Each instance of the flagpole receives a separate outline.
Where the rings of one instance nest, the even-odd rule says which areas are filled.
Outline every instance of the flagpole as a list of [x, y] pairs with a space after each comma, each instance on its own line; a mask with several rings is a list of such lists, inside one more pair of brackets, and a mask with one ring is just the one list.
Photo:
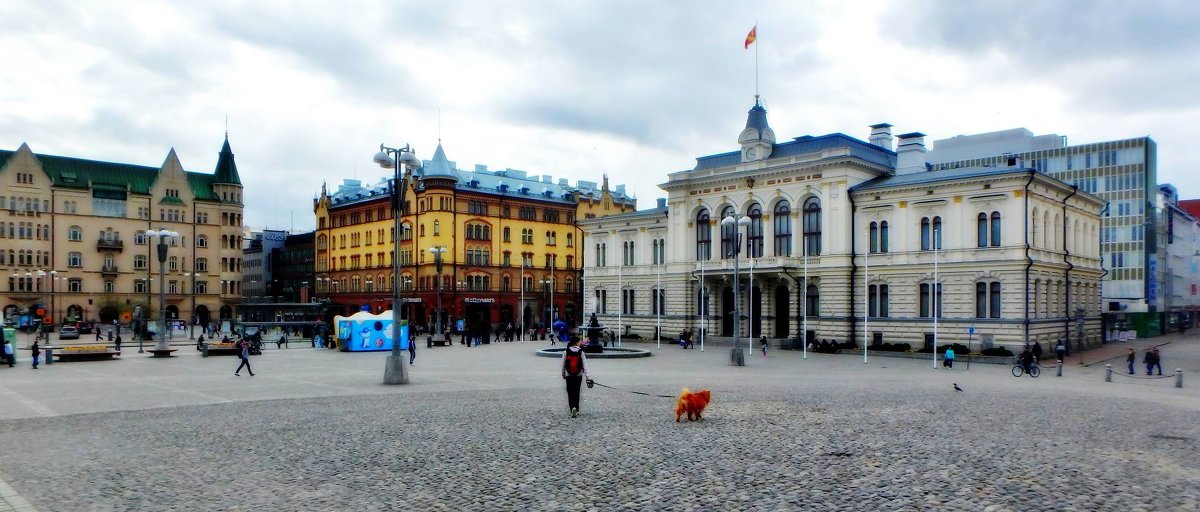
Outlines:
[[863, 363], [867, 365], [868, 355], [868, 340], [869, 336], [868, 332], [869, 310], [869, 264], [870, 242], [870, 231], [867, 229], [867, 241], [864, 254], [864, 312], [863, 333], [864, 337], [863, 348]]
[[937, 341], [938, 313], [938, 250], [939, 248], [938, 231], [935, 227], [933, 230], [934, 256], [933, 289], [931, 295], [933, 304], [932, 308], [933, 320], [933, 343], [932, 368], [937, 370]]
[[625, 301], [625, 296], [622, 283], [622, 274], [624, 263], [624, 254], [623, 256], [623, 262], [618, 268], [618, 288], [621, 294], [621, 298], [619, 303], [620, 307], [618, 314], [618, 329], [616, 346], [621, 346], [622, 326], [622, 318]]
[[703, 353], [704, 350], [705, 336], [706, 332], [707, 312], [707, 295], [705, 278], [704, 273], [704, 259], [700, 259], [700, 264], [700, 289], [699, 306], [701, 314], [700, 348]]
[[[525, 289], [524, 282], [524, 254], [521, 255], [520, 282], [520, 302], [518, 314], [520, 315], [521, 332], [520, 334], [522, 343], [526, 341], [526, 328], [524, 315], [525, 301], [524, 295]], [[440, 315], [440, 310], [438, 314]]]
[[746, 352], [748, 357], [752, 354], [754, 339], [754, 332], [753, 313], [754, 309], [753, 296], [753, 289], [754, 287], [753, 280], [754, 258], [749, 258], [750, 262], [749, 280], [747, 294], [747, 302], [749, 307], [749, 311], [747, 321], [750, 341], [747, 345]]
[[802, 304], [802, 312], [801, 339], [803, 359], [807, 359], [807, 305], [808, 267], [808, 260], [806, 238], [802, 234], [803, 267], [804, 279], [801, 290]]
[[657, 344], [656, 348], [661, 348], [661, 339], [662, 335], [661, 330], [661, 320], [663, 301], [661, 300], [663, 293], [661, 286], [661, 262], [658, 267], [657, 286], [654, 299], [657, 316], [656, 320], [657, 324], [656, 344]]
[[[757, 100], [759, 93], [759, 70], [758, 47], [759, 45], [755, 44], [755, 96]], [[755, 38], [755, 42], [757, 42], [757, 19], [754, 26]]]

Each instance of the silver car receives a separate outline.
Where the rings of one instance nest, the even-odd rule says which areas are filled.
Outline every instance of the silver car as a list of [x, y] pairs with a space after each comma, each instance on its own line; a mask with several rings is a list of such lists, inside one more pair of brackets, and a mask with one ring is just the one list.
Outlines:
[[80, 334], [77, 328], [73, 326], [62, 326], [58, 334], [58, 338], [61, 340], [70, 339], [80, 339]]

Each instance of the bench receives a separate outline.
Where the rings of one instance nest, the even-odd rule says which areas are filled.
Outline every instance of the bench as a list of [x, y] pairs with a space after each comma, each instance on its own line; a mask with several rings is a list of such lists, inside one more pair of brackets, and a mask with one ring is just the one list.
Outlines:
[[85, 346], [83, 347], [74, 347], [60, 348], [52, 352], [59, 362], [83, 361], [113, 359], [114, 357], [119, 356], [121, 352], [106, 346]]
[[435, 339], [431, 336], [427, 336], [427, 348], [431, 348], [435, 345], [440, 346], [452, 346], [453, 342], [451, 338], [447, 336], [440, 340]]
[[240, 355], [241, 351], [241, 346], [237, 343], [205, 343], [201, 345], [202, 357], [208, 357], [211, 355]]
[[146, 351], [151, 353], [154, 358], [165, 358], [172, 357], [172, 353], [178, 349], [146, 349]]

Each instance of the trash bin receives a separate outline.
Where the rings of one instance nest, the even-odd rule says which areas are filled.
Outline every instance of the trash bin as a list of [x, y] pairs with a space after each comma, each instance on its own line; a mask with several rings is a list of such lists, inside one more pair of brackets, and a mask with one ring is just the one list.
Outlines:
[[53, 363], [53, 351], [54, 347], [48, 345], [44, 347], [44, 353], [45, 359], [44, 363], [48, 365]]

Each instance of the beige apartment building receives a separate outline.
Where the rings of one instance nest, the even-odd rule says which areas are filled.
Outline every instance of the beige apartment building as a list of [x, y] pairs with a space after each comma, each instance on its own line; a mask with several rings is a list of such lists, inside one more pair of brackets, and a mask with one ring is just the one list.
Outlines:
[[[164, 282], [166, 318], [203, 324], [235, 318], [235, 308], [241, 298], [241, 254], [243, 190], [227, 136], [213, 174], [186, 171], [172, 148], [159, 168], [34, 153], [26, 143], [14, 151], [0, 150], [0, 275], [6, 278], [0, 289], [0, 302], [5, 318], [19, 325], [38, 323], [59, 324], [84, 320], [130, 324], [139, 305], [145, 318], [158, 319], [160, 282]], [[166, 261], [160, 264], [156, 248], [161, 238], [167, 245]], [[170, 230], [180, 236], [147, 236], [151, 231]]]

